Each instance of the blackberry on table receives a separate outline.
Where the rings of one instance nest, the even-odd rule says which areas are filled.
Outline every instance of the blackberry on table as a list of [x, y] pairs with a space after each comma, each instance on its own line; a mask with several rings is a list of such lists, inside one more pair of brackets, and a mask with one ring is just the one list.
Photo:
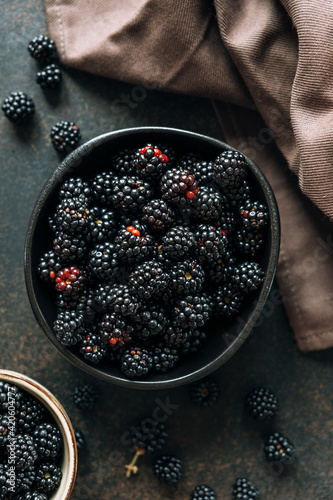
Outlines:
[[34, 440], [31, 435], [25, 434], [20, 434], [15, 437], [15, 466], [19, 469], [25, 469], [30, 466], [34, 464], [38, 457], [37, 451], [37, 447]]
[[253, 418], [260, 420], [267, 420], [273, 418], [276, 414], [279, 408], [278, 399], [275, 395], [270, 389], [262, 387], [258, 387], [250, 391], [246, 399], [246, 406], [249, 413]]
[[262, 248], [264, 244], [264, 236], [261, 232], [247, 228], [243, 228], [245, 229], [237, 230], [234, 236], [234, 243], [236, 248], [239, 253], [245, 256], [253, 256], [257, 254]]
[[45, 282], [55, 282], [56, 274], [60, 271], [63, 266], [58, 256], [54, 251], [50, 250], [42, 255], [43, 256], [39, 259], [39, 263], [37, 269], [38, 274], [41, 279]]
[[227, 238], [223, 230], [214, 228], [215, 226], [203, 224], [199, 224], [195, 233], [196, 247], [196, 254], [199, 261], [203, 263], [209, 263], [216, 262], [223, 257], [226, 251], [227, 243]]
[[186, 161], [184, 166], [193, 174], [201, 186], [205, 186], [208, 184], [215, 184], [215, 177], [216, 175], [215, 170], [215, 166], [214, 162], [210, 161], [199, 161], [194, 163], [191, 165], [186, 166]]
[[241, 222], [242, 226], [246, 228], [257, 229], [263, 229], [267, 224], [269, 217], [268, 209], [265, 205], [257, 201], [252, 202], [248, 201], [246, 204], [240, 207], [239, 212]]
[[50, 136], [52, 142], [55, 149], [60, 152], [65, 152], [70, 151], [76, 147], [81, 137], [80, 130], [78, 126], [74, 122], [64, 121], [60, 121], [55, 124], [51, 129]]
[[92, 363], [97, 364], [106, 356], [106, 348], [100, 336], [93, 331], [85, 335], [80, 343], [80, 347], [79, 351], [83, 356], [86, 360]]
[[2, 105], [2, 110], [6, 118], [8, 118], [13, 124], [18, 125], [26, 122], [32, 118], [35, 112], [35, 105], [32, 99], [25, 93], [21, 91], [15, 91], [5, 98]]
[[224, 196], [216, 189], [211, 186], [204, 186], [199, 188], [200, 189], [193, 203], [192, 207], [193, 211], [197, 218], [204, 221], [213, 223], [214, 221], [218, 221], [221, 217], [225, 209], [226, 203]]
[[191, 401], [196, 405], [203, 408], [211, 407], [215, 405], [218, 401], [220, 394], [220, 388], [217, 382], [213, 378], [209, 377], [206, 377], [192, 384], [191, 384], [189, 389]]
[[134, 176], [115, 177], [112, 184], [112, 191], [111, 200], [115, 208], [124, 214], [129, 213], [133, 214], [137, 216], [141, 211], [144, 205], [145, 205], [153, 198], [153, 191], [149, 182], [138, 177]]
[[166, 311], [160, 305], [150, 304], [145, 304], [139, 308], [134, 318], [133, 318], [137, 328], [136, 335], [137, 338], [144, 340], [154, 337], [162, 332], [164, 328], [168, 325], [169, 321]]
[[244, 262], [244, 263], [237, 265], [233, 270], [231, 277], [232, 284], [234, 285], [235, 289], [246, 294], [257, 289], [265, 278], [265, 276], [259, 264], [255, 262]]
[[91, 208], [89, 212], [88, 221], [86, 232], [86, 237], [87, 241], [91, 241], [94, 243], [102, 243], [109, 239], [109, 241], [115, 236], [118, 226], [117, 220], [115, 212], [110, 209], [106, 207], [101, 208], [96, 206]]
[[49, 62], [56, 57], [56, 47], [54, 41], [46, 35], [40, 35], [33, 38], [29, 43], [27, 48], [31, 56], [39, 62], [44, 63]]
[[170, 286], [177, 294], [182, 295], [186, 295], [198, 292], [203, 288], [204, 276], [204, 271], [201, 265], [195, 260], [186, 260], [173, 265], [169, 268], [170, 280]]
[[[24, 396], [20, 402], [20, 405], [16, 415], [16, 425], [22, 434], [25, 433], [29, 433], [35, 429], [38, 424], [40, 424], [45, 417], [45, 409], [35, 398], [29, 397]], [[1, 430], [0, 432], [0, 440], [1, 438]]]
[[154, 345], [152, 349], [153, 367], [153, 371], [165, 373], [172, 369], [178, 362], [180, 357], [179, 353], [179, 349], [175, 346], [170, 346], [161, 341], [157, 343], [159, 344]]
[[104, 171], [95, 176], [91, 181], [91, 186], [93, 197], [97, 203], [104, 207], [112, 207], [113, 205], [112, 199], [114, 175], [110, 172]]
[[94, 386], [86, 384], [82, 384], [75, 387], [73, 394], [73, 399], [76, 406], [82, 410], [92, 410], [94, 407], [99, 394], [97, 390]]
[[128, 284], [129, 288], [141, 299], [146, 300], [157, 294], [164, 292], [168, 286], [169, 280], [169, 276], [163, 269], [159, 263], [155, 260], [154, 260], [144, 262], [136, 267], [129, 277]]
[[[7, 413], [9, 403], [10, 405], [14, 404], [17, 409], [19, 407], [20, 401], [23, 395], [21, 391], [15, 386], [3, 381], [0, 381], [0, 413]], [[10, 399], [10, 404], [9, 402]]]
[[43, 458], [48, 459], [57, 457], [62, 446], [62, 437], [59, 429], [54, 425], [50, 423], [46, 422], [38, 425], [32, 434], [32, 438], [37, 448], [38, 457], [39, 459]]
[[56, 283], [55, 287], [56, 291], [61, 292], [65, 296], [71, 296], [75, 297], [79, 294], [83, 292], [85, 283], [85, 276], [82, 270], [81, 270], [75, 266], [71, 266], [63, 269], [58, 272], [56, 276], [55, 283]]
[[58, 204], [54, 218], [52, 220], [53, 228], [57, 231], [61, 231], [68, 234], [73, 233], [77, 234], [83, 232], [87, 229], [88, 223], [89, 210], [84, 199], [78, 197], [70, 199], [65, 198]]
[[214, 305], [214, 312], [216, 316], [222, 316], [226, 318], [229, 318], [236, 315], [240, 312], [243, 301], [243, 296], [241, 292], [235, 290], [231, 284], [228, 283], [219, 287], [213, 295]]
[[174, 326], [183, 330], [190, 329], [195, 329], [203, 326], [207, 322], [211, 315], [211, 309], [209, 301], [206, 295], [202, 294], [201, 296], [192, 296], [190, 295], [176, 301], [175, 306], [172, 312], [173, 324]]
[[130, 149], [124, 149], [117, 152], [111, 159], [111, 163], [118, 176], [127, 176], [134, 175], [136, 171], [133, 165], [133, 160], [134, 152]]
[[65, 264], [81, 262], [86, 258], [87, 245], [84, 236], [77, 234], [67, 234], [60, 231], [57, 232], [53, 241], [53, 250], [56, 255], [62, 264], [62, 266]]
[[41, 70], [37, 72], [36, 79], [37, 84], [39, 84], [42, 89], [51, 89], [55, 88], [59, 86], [62, 80], [62, 73], [58, 65], [54, 64], [50, 64]]
[[232, 494], [238, 499], [251, 500], [259, 497], [259, 491], [255, 483], [246, 478], [238, 478], [233, 486], [233, 489]]
[[248, 166], [244, 156], [240, 153], [232, 150], [228, 151], [228, 150], [222, 152], [216, 159], [214, 163], [215, 165], [216, 179], [219, 186], [224, 189], [227, 190], [235, 188], [239, 186], [240, 182], [247, 174]]
[[133, 347], [126, 348], [121, 358], [121, 371], [131, 378], [136, 377], [140, 377], [146, 375], [150, 372], [153, 365], [152, 355], [147, 349], [135, 346]]
[[156, 460], [153, 467], [155, 476], [157, 476], [159, 480], [167, 484], [177, 484], [181, 478], [183, 467], [183, 461], [179, 458], [175, 456], [168, 455], [164, 455]]
[[85, 439], [83, 434], [78, 428], [74, 429], [74, 433], [76, 442], [77, 449], [80, 451], [81, 450], [85, 447]]
[[67, 346], [71, 346], [77, 344], [81, 340], [84, 329], [84, 324], [83, 317], [77, 312], [73, 310], [69, 310], [67, 311], [62, 311], [58, 312], [56, 319], [53, 324], [53, 329], [57, 339], [61, 344]]
[[194, 490], [192, 491], [190, 499], [193, 500], [216, 500], [217, 498], [216, 492], [211, 488], [208, 486], [204, 484], [200, 485], [195, 486]]
[[35, 483], [37, 491], [40, 491], [44, 493], [48, 493], [54, 491], [59, 487], [62, 477], [62, 471], [58, 466], [51, 462], [50, 463], [44, 462], [37, 467], [36, 472], [36, 478]]
[[287, 464], [293, 462], [294, 457], [295, 453], [295, 448], [293, 444], [284, 436], [280, 432], [276, 432], [270, 435], [266, 441], [264, 447], [265, 456], [268, 461], [274, 461], [278, 462], [282, 464]]
[[149, 235], [141, 235], [140, 231], [133, 226], [129, 226], [125, 229], [120, 229], [114, 239], [115, 252], [123, 262], [130, 264], [139, 263], [143, 261], [152, 258], [156, 249], [155, 243], [153, 237]]
[[142, 209], [142, 220], [150, 227], [155, 231], [159, 232], [168, 229], [173, 224], [173, 220], [174, 212], [167, 204], [164, 200], [157, 199], [153, 199], [146, 205]]
[[173, 260], [178, 260], [184, 257], [187, 257], [194, 253], [196, 246], [196, 240], [193, 232], [189, 228], [182, 226], [176, 226], [168, 231], [161, 239], [161, 251]]
[[115, 252], [115, 246], [109, 240], [104, 242], [96, 245], [90, 252], [88, 256], [88, 263], [87, 268], [93, 278], [97, 280], [106, 282], [115, 281], [120, 269], [119, 261], [118, 257]]
[[194, 175], [187, 170], [170, 169], [161, 177], [161, 184], [162, 198], [171, 203], [177, 205], [185, 205], [194, 201], [199, 192], [199, 184]]
[[156, 146], [150, 145], [146, 145], [136, 151], [132, 164], [137, 173], [140, 177], [149, 179], [158, 178], [168, 169], [169, 158], [164, 154]]
[[88, 204], [91, 200], [91, 190], [88, 182], [84, 181], [81, 177], [71, 178], [63, 182], [60, 188], [59, 193], [59, 200], [68, 199], [79, 198], [83, 204]]

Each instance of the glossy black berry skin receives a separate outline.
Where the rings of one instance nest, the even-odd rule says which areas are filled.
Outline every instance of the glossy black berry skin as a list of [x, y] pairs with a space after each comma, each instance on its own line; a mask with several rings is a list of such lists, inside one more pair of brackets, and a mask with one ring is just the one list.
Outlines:
[[67, 152], [73, 150], [77, 145], [81, 137], [80, 130], [77, 125], [73, 122], [65, 121], [58, 122], [52, 127], [50, 135], [51, 140], [55, 149], [60, 152]]
[[267, 388], [260, 387], [258, 388], [254, 388], [248, 395], [246, 399], [246, 406], [249, 413], [254, 419], [263, 420], [267, 420], [273, 418], [276, 414], [279, 408], [278, 398], [275, 395], [271, 390]]
[[44, 63], [49, 63], [52, 59], [56, 57], [56, 47], [54, 41], [46, 35], [39, 35], [38, 37], [34, 37], [29, 43], [28, 50], [31, 56], [39, 62]]
[[228, 190], [237, 188], [240, 184], [242, 179], [247, 176], [247, 163], [244, 156], [240, 153], [236, 151], [224, 151], [217, 157], [214, 163], [215, 167], [216, 179], [219, 186], [226, 191]]
[[152, 354], [147, 350], [143, 348], [139, 347], [133, 347], [125, 350], [121, 359], [121, 369], [127, 376], [131, 378], [144, 376], [148, 374], [152, 368], [153, 364]]
[[180, 458], [173, 456], [168, 455], [164, 455], [157, 459], [154, 464], [154, 473], [158, 478], [158, 479], [166, 484], [177, 484], [181, 478], [183, 467], [183, 462]]
[[123, 177], [115, 177], [112, 186], [112, 193], [111, 200], [114, 207], [120, 214], [132, 214], [136, 216], [149, 201], [153, 196], [153, 190], [151, 184], [147, 181], [135, 176], [125, 176]]
[[59, 487], [62, 477], [61, 469], [51, 462], [49, 463], [45, 462], [38, 466], [36, 473], [36, 478], [35, 482], [37, 490], [43, 493], [49, 493], [55, 490]]
[[157, 179], [161, 177], [164, 172], [168, 169], [169, 158], [164, 154], [162, 153], [160, 149], [155, 146], [151, 145], [147, 145], [140, 149], [135, 153], [132, 165], [136, 171], [137, 175], [143, 178], [151, 179], [153, 178]]
[[192, 492], [190, 499], [191, 500], [216, 500], [217, 498], [216, 492], [211, 488], [208, 486], [204, 484], [200, 485], [197, 485]]
[[257, 486], [253, 482], [246, 478], [238, 478], [234, 484], [232, 493], [235, 498], [241, 500], [239, 499], [248, 500], [255, 499], [259, 497], [259, 491]]
[[75, 438], [77, 447], [78, 450], [82, 450], [85, 446], [85, 439], [83, 433], [78, 429], [74, 429]]
[[138, 265], [130, 275], [128, 283], [130, 288], [140, 299], [147, 300], [157, 294], [163, 293], [168, 286], [170, 278], [161, 265], [155, 260], [150, 260]]
[[154, 199], [144, 206], [142, 210], [142, 220], [150, 227], [155, 231], [162, 232], [169, 228], [173, 224], [173, 220], [174, 212], [167, 204], [164, 200], [158, 199]]
[[26, 122], [32, 118], [35, 112], [35, 105], [32, 99], [28, 95], [21, 91], [13, 92], [8, 96], [4, 100], [2, 106], [2, 110], [6, 118], [8, 118], [14, 125], [19, 125]]
[[164, 424], [160, 423], [148, 416], [148, 417], [141, 420], [140, 424], [136, 426], [132, 426], [129, 432], [130, 436], [131, 443], [134, 449], [138, 449], [143, 450], [149, 454], [162, 449], [165, 444], [168, 435]]
[[40, 453], [36, 453], [38, 449], [36, 440], [30, 435], [26, 434], [21, 434], [16, 436], [15, 443], [15, 467], [19, 469], [25, 469], [33, 465], [36, 460], [42, 456]]
[[57, 339], [60, 343], [66, 346], [71, 346], [77, 344], [81, 340], [84, 329], [84, 323], [82, 315], [72, 309], [67, 311], [60, 311], [57, 315], [57, 317], [53, 325], [53, 329]]
[[33, 440], [37, 447], [38, 458], [51, 459], [57, 457], [59, 453], [62, 446], [62, 437], [60, 432], [58, 428], [54, 425], [50, 423], [42, 423], [36, 427], [32, 435]]
[[196, 247], [196, 241], [194, 233], [187, 227], [183, 226], [176, 226], [168, 231], [161, 239], [161, 245], [160, 249], [163, 254], [175, 261], [181, 259], [186, 258], [194, 254]]
[[275, 461], [284, 464], [292, 463], [294, 459], [295, 452], [295, 448], [293, 444], [284, 436], [280, 433], [276, 432], [269, 436], [265, 443], [264, 448], [265, 456], [268, 461]]
[[62, 78], [62, 73], [59, 67], [55, 64], [50, 64], [36, 74], [36, 81], [39, 86], [43, 89], [52, 89], [57, 87], [61, 84]]
[[16, 425], [22, 434], [28, 434], [32, 432], [41, 422], [45, 417], [45, 409], [38, 401], [33, 398], [24, 396], [20, 402], [20, 405], [16, 415]]
[[63, 266], [58, 255], [52, 250], [43, 254], [39, 261], [37, 272], [40, 278], [45, 282], [54, 282], [56, 275], [60, 270]]
[[169, 268], [170, 280], [170, 285], [173, 290], [180, 296], [184, 296], [197, 293], [202, 289], [204, 281], [205, 274], [203, 269], [199, 262], [195, 260], [186, 260], [173, 265]]
[[153, 366], [153, 370], [157, 372], [162, 372], [164, 373], [170, 371], [178, 362], [180, 357], [179, 348], [174, 346], [167, 346], [164, 342], [160, 342], [154, 346], [152, 350]]
[[74, 402], [76, 406], [82, 410], [92, 410], [94, 407], [99, 394], [95, 387], [87, 384], [83, 384], [75, 387], [73, 395]]
[[189, 390], [191, 400], [194, 404], [202, 408], [206, 408], [214, 406], [218, 401], [220, 394], [220, 388], [218, 384], [215, 380], [210, 377], [207, 377], [192, 384], [191, 385]]
[[265, 278], [264, 274], [259, 264], [255, 262], [245, 262], [235, 267], [231, 275], [231, 282], [235, 289], [236, 290], [246, 295], [247, 294], [256, 290], [261, 284]]

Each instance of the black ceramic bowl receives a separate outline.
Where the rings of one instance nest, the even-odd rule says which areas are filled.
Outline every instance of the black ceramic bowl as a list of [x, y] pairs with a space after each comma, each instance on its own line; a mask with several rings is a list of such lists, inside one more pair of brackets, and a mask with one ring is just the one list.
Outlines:
[[206, 329], [208, 337], [200, 352], [193, 356], [184, 358], [176, 368], [165, 374], [151, 374], [141, 379], [127, 379], [118, 367], [92, 365], [58, 342], [55, 337], [52, 326], [56, 316], [55, 298], [45, 291], [45, 286], [38, 277], [36, 271], [41, 255], [50, 249], [52, 236], [47, 219], [55, 210], [59, 188], [66, 178], [78, 176], [88, 178], [100, 171], [107, 169], [112, 154], [125, 147], [139, 147], [146, 142], [157, 143], [167, 143], [175, 147], [179, 153], [195, 152], [200, 153], [203, 159], [212, 160], [224, 150], [233, 150], [230, 146], [218, 140], [191, 132], [171, 128], [153, 127], [141, 127], [110, 132], [95, 138], [84, 144], [66, 157], [55, 170], [42, 189], [33, 210], [28, 229], [25, 248], [25, 275], [28, 294], [36, 318], [49, 340], [62, 355], [76, 366], [92, 375], [116, 384], [133, 388], [151, 389], [172, 387], [191, 382], [209, 374], [230, 359], [244, 342], [255, 323], [266, 301], [275, 273], [278, 259], [280, 235], [278, 211], [274, 195], [271, 188], [263, 174], [251, 159], [247, 158], [250, 169], [249, 175], [253, 190], [253, 198], [265, 203], [269, 207], [270, 221], [266, 236], [265, 247], [261, 255], [260, 264], [266, 275], [264, 283], [235, 321], [226, 328], [222, 320], [208, 323]]

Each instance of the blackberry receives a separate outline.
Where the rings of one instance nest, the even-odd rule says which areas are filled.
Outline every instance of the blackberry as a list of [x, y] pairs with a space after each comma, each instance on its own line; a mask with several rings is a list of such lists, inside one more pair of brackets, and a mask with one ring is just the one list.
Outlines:
[[82, 450], [85, 446], [85, 439], [83, 433], [78, 429], [74, 429], [74, 433], [76, 442], [76, 445], [78, 450]]
[[123, 213], [129, 213], [137, 215], [153, 196], [153, 191], [150, 184], [146, 181], [135, 176], [122, 176], [124, 177], [115, 178], [112, 184], [112, 194], [111, 199], [113, 204], [116, 209]]
[[39, 465], [36, 471], [36, 478], [35, 483], [37, 491], [40, 491], [44, 493], [48, 493], [54, 491], [59, 487], [62, 477], [62, 473], [60, 468], [53, 463], [46, 463], [46, 462]]
[[254, 262], [245, 262], [238, 265], [233, 269], [231, 276], [232, 283], [235, 287], [235, 289], [245, 294], [256, 290], [260, 285], [265, 278], [264, 274], [261, 268], [258, 263]]
[[264, 448], [265, 456], [268, 461], [274, 461], [278, 462], [282, 464], [287, 464], [293, 462], [295, 453], [295, 448], [293, 444], [285, 437], [281, 434], [277, 432], [273, 433], [275, 434], [270, 435], [266, 441]]
[[84, 181], [79, 177], [76, 178], [71, 178], [63, 182], [60, 188], [59, 193], [59, 199], [62, 200], [66, 199], [79, 198], [82, 202], [82, 204], [91, 202], [91, 190], [88, 182]]
[[150, 227], [154, 230], [159, 232], [168, 229], [173, 224], [173, 220], [174, 212], [167, 204], [164, 200], [154, 199], [144, 206], [142, 210], [142, 220]]
[[55, 252], [51, 250], [43, 254], [41, 258], [39, 259], [39, 263], [37, 269], [38, 274], [41, 279], [45, 282], [54, 282], [56, 275], [62, 267], [62, 265], [58, 256]]
[[264, 244], [264, 236], [261, 232], [251, 229], [246, 228], [239, 230], [237, 230], [234, 236], [234, 242], [236, 250], [242, 255], [249, 256], [253, 256], [257, 254], [262, 248]]
[[219, 284], [226, 284], [229, 280], [234, 268], [236, 264], [236, 260], [230, 249], [227, 246], [226, 248], [224, 256], [210, 262], [209, 263], [205, 262], [205, 275], [206, 283]]
[[128, 377], [140, 377], [148, 374], [152, 368], [153, 362], [151, 354], [148, 350], [140, 347], [130, 347], [125, 350], [121, 358], [121, 369], [124, 374]]
[[240, 153], [236, 151], [231, 150], [222, 152], [215, 160], [215, 165], [216, 179], [219, 186], [227, 191], [227, 190], [236, 188], [239, 186], [240, 182], [247, 174], [247, 170], [248, 166], [244, 156]]
[[61, 231], [67, 234], [78, 233], [82, 233], [87, 229], [88, 223], [89, 210], [84, 200], [78, 197], [70, 199], [64, 198], [59, 204], [52, 222], [54, 224], [53, 228], [57, 231]]
[[168, 144], [157, 144], [157, 148], [160, 149], [161, 153], [167, 156], [169, 161], [168, 162], [168, 169], [173, 168], [174, 162], [175, 164], [176, 155], [176, 151], [174, 147], [172, 145]]
[[249, 500], [254, 499], [259, 497], [259, 491], [257, 487], [253, 482], [246, 478], [237, 478], [235, 485], [234, 483], [232, 494], [238, 499]]
[[158, 458], [155, 462], [153, 467], [154, 473], [158, 478], [158, 479], [167, 484], [177, 484], [181, 478], [183, 467], [183, 461], [179, 458], [174, 456], [166, 455], [161, 456], [163, 457]]
[[93, 250], [89, 253], [88, 260], [88, 264], [87, 268], [90, 273], [91, 277], [97, 280], [107, 282], [114, 282], [120, 269], [118, 256], [115, 253], [115, 247], [109, 240], [104, 242], [96, 245]]
[[178, 347], [184, 345], [188, 342], [192, 335], [192, 330], [188, 329], [183, 329], [180, 327], [173, 324], [167, 327], [161, 336], [163, 341], [167, 346], [172, 347], [176, 346]]
[[35, 429], [38, 424], [40, 424], [45, 417], [45, 410], [43, 406], [35, 399], [31, 397], [23, 397], [20, 402], [20, 406], [17, 412], [16, 417], [16, 425], [21, 433], [29, 433]]
[[200, 296], [188, 296], [176, 302], [176, 304], [172, 312], [173, 324], [174, 326], [183, 330], [190, 329], [195, 329], [203, 326], [210, 317], [211, 313], [211, 309], [209, 301], [205, 293]]
[[76, 344], [82, 339], [82, 335], [84, 332], [84, 324], [83, 317], [74, 310], [69, 310], [67, 311], [62, 311], [58, 313], [56, 319], [53, 324], [53, 329], [57, 339], [61, 344], [67, 346], [71, 346]]
[[216, 492], [211, 488], [208, 486], [204, 484], [200, 485], [196, 485], [194, 489], [191, 494], [191, 500], [216, 500], [217, 498]]
[[120, 229], [114, 239], [115, 251], [122, 261], [129, 264], [138, 263], [153, 257], [156, 249], [153, 237], [149, 235], [141, 235], [140, 231], [133, 226], [129, 226], [125, 229]]
[[103, 206], [108, 207], [112, 207], [113, 205], [112, 201], [113, 185], [114, 176], [112, 173], [104, 171], [96, 175], [91, 181], [91, 185], [93, 196], [96, 201]]
[[65, 296], [69, 296], [76, 297], [83, 292], [84, 288], [85, 281], [85, 277], [84, 273], [80, 269], [75, 266], [71, 266], [63, 269], [58, 272], [56, 276], [55, 283], [56, 283], [55, 287], [56, 291], [61, 292]]
[[184, 153], [180, 158], [180, 164], [179, 162], [180, 167], [186, 170], [191, 170], [192, 167], [197, 163], [201, 161], [201, 158], [199, 154], [195, 153]]
[[15, 438], [15, 467], [19, 469], [25, 469], [30, 466], [34, 464], [38, 457], [37, 452], [37, 448], [33, 438], [27, 434], [22, 435], [17, 435]]
[[47, 496], [43, 493], [36, 491], [28, 491], [19, 497], [18, 496], [18, 500], [47, 500]]
[[140, 298], [146, 300], [157, 294], [164, 292], [169, 284], [169, 277], [157, 261], [152, 260], [150, 261], [144, 262], [140, 265], [136, 267], [132, 274], [129, 275], [128, 285], [132, 292]]
[[62, 73], [58, 65], [54, 64], [50, 64], [43, 69], [37, 73], [36, 78], [37, 85], [38, 83], [42, 89], [50, 89], [55, 88], [59, 86], [62, 80]]
[[218, 384], [215, 380], [210, 377], [206, 377], [190, 385], [189, 391], [191, 400], [194, 404], [200, 407], [205, 408], [214, 406], [218, 401], [220, 394], [220, 388]]
[[153, 369], [154, 371], [159, 372], [165, 373], [174, 368], [174, 366], [178, 363], [179, 359], [179, 349], [174, 346], [170, 346], [162, 342], [157, 342], [159, 343], [152, 347]]
[[102, 243], [113, 238], [117, 231], [118, 225], [115, 212], [114, 212], [106, 207], [102, 208], [98, 207], [92, 207], [90, 211], [88, 218], [87, 231], [86, 237], [87, 241], [91, 241], [94, 243]]
[[242, 179], [239, 181], [239, 185], [233, 188], [230, 188], [224, 193], [226, 197], [231, 208], [237, 212], [240, 206], [246, 203], [251, 195], [252, 191], [251, 187], [247, 179]]
[[213, 296], [214, 302], [214, 312], [216, 316], [222, 316], [228, 318], [236, 315], [240, 312], [242, 305], [243, 301], [243, 297], [241, 293], [236, 291], [232, 285], [229, 283], [219, 287]]
[[51, 129], [50, 136], [52, 142], [55, 149], [60, 152], [66, 152], [71, 150], [75, 148], [79, 141], [81, 137], [80, 130], [78, 126], [73, 122], [64, 121], [60, 121], [55, 124]]
[[[92, 289], [87, 289], [82, 292], [76, 299], [73, 304], [74, 304], [74, 308], [77, 313], [82, 317], [85, 324], [88, 325], [93, 322], [96, 316], [94, 295]], [[58, 309], [61, 309], [61, 305], [66, 305], [66, 303], [62, 295], [63, 294], [59, 294], [57, 298], [57, 305]], [[64, 311], [69, 309], [65, 306]]]
[[44, 458], [47, 459], [57, 457], [62, 446], [62, 437], [58, 427], [48, 422], [39, 424], [33, 432], [32, 437], [37, 447], [38, 459]]
[[6, 447], [8, 442], [10, 423], [8, 414], [2, 414], [4, 415], [0, 415], [0, 448], [2, 447]]
[[76, 406], [82, 410], [92, 410], [94, 407], [99, 394], [95, 387], [87, 384], [83, 384], [75, 387], [73, 395], [73, 399]]
[[176, 226], [168, 231], [162, 238], [161, 243], [161, 251], [173, 260], [178, 260], [183, 257], [187, 257], [194, 253], [196, 246], [196, 241], [195, 237], [193, 233], [189, 228], [182, 226]]
[[112, 158], [111, 163], [118, 176], [129, 176], [135, 174], [136, 171], [133, 165], [133, 160], [134, 152], [129, 149], [125, 149], [117, 152]]
[[[121, 284], [117, 284], [119, 285], [114, 285], [110, 288], [108, 297], [105, 297], [105, 299], [108, 303], [109, 309], [118, 314], [125, 316], [132, 316], [136, 314], [139, 304], [137, 297], [131, 293], [130, 289], [126, 286]], [[95, 297], [96, 302], [99, 303], [99, 297]]]
[[278, 399], [271, 390], [267, 388], [260, 387], [258, 388], [254, 388], [248, 395], [246, 399], [246, 406], [249, 413], [253, 418], [260, 420], [265, 420], [273, 418], [277, 412], [279, 408]]
[[92, 333], [88, 333], [88, 334], [84, 336], [80, 344], [80, 348], [79, 352], [83, 355], [84, 359], [92, 363], [97, 364], [106, 356], [106, 348], [102, 341], [100, 336], [96, 334], [93, 329]]
[[234, 232], [236, 227], [236, 223], [234, 213], [230, 211], [224, 211], [220, 216], [219, 220], [215, 221], [214, 220], [214, 225], [217, 229], [221, 229], [222, 230], [226, 233], [227, 237], [231, 236]]
[[204, 271], [201, 265], [195, 260], [186, 260], [171, 266], [169, 271], [170, 277], [170, 286], [177, 294], [182, 295], [186, 295], [198, 292], [202, 289], [204, 280]]
[[23, 395], [21, 391], [17, 387], [7, 383], [8, 382], [0, 381], [0, 413], [8, 413], [8, 404], [13, 405], [17, 408], [19, 407], [20, 401]]
[[6, 118], [8, 118], [14, 125], [19, 125], [31, 119], [35, 112], [35, 106], [33, 100], [25, 93], [21, 91], [13, 92], [4, 99], [2, 106], [2, 110]]
[[134, 331], [134, 327], [121, 316], [117, 315], [114, 313], [104, 314], [99, 325], [99, 334], [101, 339], [104, 344], [113, 349], [123, 347], [132, 341]]
[[241, 222], [243, 227], [247, 228], [251, 228], [252, 230], [263, 229], [267, 224], [269, 217], [267, 206], [257, 201], [251, 202], [249, 200], [246, 204], [240, 207], [239, 211]]
[[194, 174], [197, 181], [199, 182], [200, 186], [205, 186], [208, 184], [215, 184], [215, 176], [216, 176], [214, 163], [210, 161], [200, 161], [185, 167], [189, 170], [191, 174]]
[[181, 355], [186, 355], [193, 354], [197, 353], [200, 349], [202, 345], [206, 340], [207, 336], [205, 332], [203, 330], [195, 329], [195, 330], [191, 332], [191, 334], [185, 342], [180, 345], [180, 351]]
[[57, 232], [54, 240], [53, 241], [53, 250], [56, 255], [62, 264], [81, 262], [86, 258], [86, 254], [87, 248], [86, 242], [83, 236], [74, 234], [68, 234], [61, 232]]
[[202, 186], [200, 190], [196, 197], [192, 206], [194, 212], [197, 218], [201, 220], [209, 222], [218, 221], [221, 217], [225, 209], [226, 203], [224, 196], [216, 189], [211, 186]]
[[159, 305], [146, 304], [139, 308], [135, 317], [134, 316], [134, 321], [137, 327], [136, 337], [144, 340], [153, 337], [161, 333], [164, 328], [168, 325], [169, 321], [167, 317], [166, 311]]
[[[0, 463], [0, 499], [2, 500], [6, 500], [13, 497], [10, 496], [13, 489], [13, 472], [11, 468], [11, 466], [6, 463]], [[14, 477], [15, 477], [15, 486], [17, 489], [17, 472]]]
[[164, 154], [155, 146], [147, 145], [137, 150], [134, 156], [133, 162], [133, 166], [140, 177], [149, 179], [154, 178], [159, 178], [167, 170], [169, 161], [168, 157]]
[[34, 37], [29, 43], [27, 48], [31, 56], [38, 61], [44, 63], [49, 61], [56, 57], [56, 47], [54, 41], [46, 35], [39, 35], [38, 37]]
[[126, 214], [128, 216], [124, 215], [120, 218], [119, 225], [119, 230], [122, 230], [127, 228], [128, 227], [132, 227], [138, 230], [142, 236], [144, 236], [148, 234], [150, 234], [148, 226], [140, 219], [136, 219], [134, 216], [130, 216], [130, 214]]
[[32, 487], [34, 483], [36, 476], [35, 468], [35, 464], [24, 469], [21, 469], [17, 468], [16, 470], [15, 485], [15, 489], [18, 493], [23, 494], [29, 491]]
[[191, 203], [195, 199], [199, 192], [199, 184], [194, 175], [187, 170], [170, 169], [162, 176], [161, 183], [162, 198], [171, 203], [177, 205], [185, 205]]
[[208, 264], [216, 262], [224, 256], [226, 250], [227, 242], [227, 238], [223, 230], [217, 229], [213, 226], [204, 224], [200, 224], [197, 228], [195, 234], [195, 238], [197, 245], [196, 254], [200, 262]]

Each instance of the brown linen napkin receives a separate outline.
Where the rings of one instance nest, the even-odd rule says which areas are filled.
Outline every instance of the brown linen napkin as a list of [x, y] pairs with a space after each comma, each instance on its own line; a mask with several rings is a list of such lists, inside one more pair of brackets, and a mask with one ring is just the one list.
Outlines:
[[[217, 0], [211, 3], [204, 0], [184, 0], [177, 2], [170, 0], [95, 0], [91, 2], [76, 0], [45, 0], [50, 35], [56, 42], [62, 62], [79, 69], [152, 88], [205, 96], [215, 99], [216, 109], [228, 142], [253, 158], [264, 172], [274, 188], [280, 210], [282, 231], [281, 256], [277, 274], [284, 301], [299, 346], [303, 351], [333, 347], [333, 263], [331, 238], [333, 214], [333, 169], [331, 163], [333, 144], [332, 138], [333, 92], [330, 83], [333, 72], [332, 48], [333, 40], [327, 20], [332, 19], [333, 5], [329, 0], [264, 0]], [[297, 175], [297, 184], [291, 173]], [[290, 169], [286, 169], [284, 157]]]

